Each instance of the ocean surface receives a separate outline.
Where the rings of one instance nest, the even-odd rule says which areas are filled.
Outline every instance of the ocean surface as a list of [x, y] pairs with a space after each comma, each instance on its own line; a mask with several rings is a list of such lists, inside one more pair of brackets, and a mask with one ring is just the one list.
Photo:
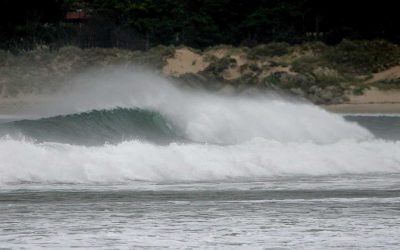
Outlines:
[[11, 113], [0, 115], [0, 249], [140, 249], [144, 248], [201, 249], [400, 249], [400, 114], [333, 114], [308, 103], [267, 93], [251, 96], [229, 96], [190, 91], [178, 88], [167, 80], [145, 72], [116, 71], [112, 73], [83, 75], [71, 80], [68, 87], [55, 94], [44, 93], [14, 104]]

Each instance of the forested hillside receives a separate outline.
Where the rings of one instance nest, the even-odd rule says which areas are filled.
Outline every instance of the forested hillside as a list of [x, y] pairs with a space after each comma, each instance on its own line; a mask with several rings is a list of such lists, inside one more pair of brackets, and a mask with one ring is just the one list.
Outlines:
[[[318, 40], [330, 44], [336, 44], [345, 38], [353, 40], [374, 39], [384, 39], [396, 43], [400, 43], [400, 37], [397, 32], [399, 21], [394, 1], [365, 2], [301, 0], [255, 0], [251, 1], [233, 0], [68, 0], [46, 0], [36, 1], [14, 0], [1, 0], [0, 5], [0, 47], [4, 49], [30, 49], [44, 44], [58, 47], [68, 45], [83, 47], [114, 47], [134, 49], [147, 49], [160, 44], [167, 45], [185, 45], [197, 48], [203, 48], [218, 44], [243, 45], [251, 47], [261, 43], [276, 42], [287, 42], [293, 44]], [[67, 13], [85, 13], [83, 18], [67, 18]]]

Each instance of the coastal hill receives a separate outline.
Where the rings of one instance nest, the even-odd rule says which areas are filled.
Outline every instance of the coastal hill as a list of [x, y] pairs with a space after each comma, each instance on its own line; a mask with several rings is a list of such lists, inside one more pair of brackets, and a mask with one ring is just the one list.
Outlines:
[[146, 51], [138, 51], [119, 49], [63, 47], [58, 49], [51, 49], [47, 47], [38, 47], [33, 50], [14, 53], [7, 51], [0, 51], [0, 93], [3, 100], [12, 99], [17, 96], [35, 93], [42, 93], [58, 89], [68, 83], [68, 79], [82, 72], [93, 69], [101, 70], [113, 66], [127, 68], [141, 66], [164, 75], [183, 87], [200, 89], [223, 94], [249, 94], [261, 91], [273, 91], [306, 99], [316, 104], [334, 107], [340, 110], [340, 106], [375, 104], [391, 104], [392, 108], [400, 103], [400, 46], [382, 40], [366, 41], [356, 41], [344, 40], [335, 46], [328, 46], [320, 42], [306, 43], [299, 45], [291, 45], [284, 43], [261, 44], [251, 48], [223, 45], [215, 46], [200, 50], [188, 47], [158, 46]]

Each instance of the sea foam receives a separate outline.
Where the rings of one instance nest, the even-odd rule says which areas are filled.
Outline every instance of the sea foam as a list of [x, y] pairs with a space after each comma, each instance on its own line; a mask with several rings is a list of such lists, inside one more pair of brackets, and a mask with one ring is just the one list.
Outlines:
[[255, 178], [286, 175], [324, 175], [350, 173], [400, 172], [400, 142], [391, 142], [375, 139], [369, 131], [354, 123], [346, 121], [341, 116], [333, 114], [311, 104], [277, 96], [273, 94], [257, 94], [249, 96], [238, 95], [232, 96], [212, 94], [200, 91], [191, 91], [178, 88], [168, 80], [145, 72], [130, 72], [112, 69], [109, 73], [87, 73], [74, 79], [62, 90], [55, 94], [39, 97], [33, 102], [20, 106], [19, 115], [23, 113], [40, 117], [49, 117], [57, 115], [76, 114], [93, 110], [113, 110], [118, 107], [132, 109], [148, 110], [159, 114], [186, 138], [186, 142], [176, 142], [160, 145], [144, 140], [130, 139], [117, 143], [90, 147], [56, 142], [38, 142], [33, 139], [11, 139], [6, 136], [0, 139], [0, 183], [36, 182], [45, 183], [63, 182], [74, 183], [102, 183], [127, 182], [136, 180], [147, 181], [197, 181], [218, 180], [234, 178]]

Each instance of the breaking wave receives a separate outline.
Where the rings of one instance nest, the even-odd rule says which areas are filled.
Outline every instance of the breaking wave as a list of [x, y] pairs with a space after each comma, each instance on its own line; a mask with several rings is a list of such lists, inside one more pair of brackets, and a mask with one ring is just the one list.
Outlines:
[[228, 96], [183, 90], [165, 79], [145, 72], [128, 72], [115, 69], [105, 73], [88, 73], [71, 80], [64, 89], [55, 94], [39, 96], [20, 102], [16, 114], [20, 116], [29, 115], [38, 118], [22, 119], [0, 124], [0, 184], [24, 182], [78, 182], [123, 182], [135, 180], [154, 181], [175, 181], [210, 180], [232, 178], [246, 178], [281, 175], [319, 175], [349, 173], [400, 172], [400, 143], [395, 141], [391, 142], [375, 139], [369, 131], [353, 122], [346, 121], [343, 117], [330, 113], [310, 104], [265, 93], [251, 96]]

